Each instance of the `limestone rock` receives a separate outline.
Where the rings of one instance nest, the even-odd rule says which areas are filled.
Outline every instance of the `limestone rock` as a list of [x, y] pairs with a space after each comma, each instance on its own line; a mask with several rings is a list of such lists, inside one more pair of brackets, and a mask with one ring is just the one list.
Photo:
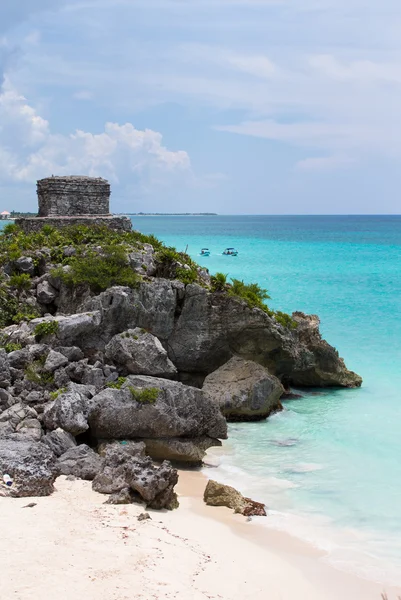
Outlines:
[[219, 483], [213, 480], [209, 480], [204, 492], [204, 500], [207, 505], [216, 506], [225, 506], [234, 510], [235, 513], [239, 513], [248, 516], [266, 516], [264, 505], [245, 497], [233, 487]]
[[42, 439], [42, 429], [41, 424], [39, 420], [35, 418], [25, 418], [16, 426], [15, 430], [18, 434], [26, 437], [38, 442]]
[[102, 471], [93, 480], [92, 486], [95, 491], [107, 494], [113, 494], [129, 489], [146, 503], [147, 507], [157, 509], [167, 508], [172, 509], [177, 507], [178, 503], [174, 488], [178, 480], [178, 473], [166, 460], [158, 467], [154, 466], [149, 458], [132, 457], [123, 447], [112, 447], [107, 449]]
[[88, 339], [83, 341], [88, 347], [96, 345], [101, 349], [115, 334], [138, 327], [145, 329], [161, 340], [166, 340], [172, 333], [174, 326], [174, 320], [177, 302], [177, 292], [172, 281], [161, 279], [155, 279], [149, 282], [141, 282], [136, 290], [118, 286], [111, 288], [84, 303], [82, 309], [88, 311], [95, 311], [100, 313], [102, 317], [102, 336], [98, 339]]
[[272, 413], [282, 409], [280, 398], [285, 389], [277, 378], [269, 374], [265, 368], [254, 362], [237, 357], [233, 357], [224, 365], [206, 377], [202, 388], [207, 397], [217, 405], [228, 421], [236, 421], [259, 420], [267, 418]]
[[[227, 435], [227, 429], [226, 422], [219, 410], [210, 400], [206, 398], [201, 390], [184, 385], [180, 383], [163, 379], [143, 376], [129, 376], [121, 389], [105, 389], [93, 398], [93, 406], [89, 416], [89, 421], [92, 433], [97, 439], [122, 439], [188, 437], [193, 438], [207, 436], [214, 438], [225, 439]], [[157, 399], [152, 402], [142, 402], [134, 399], [130, 388], [140, 391], [148, 388], [159, 390]]]
[[46, 280], [44, 280], [38, 284], [37, 289], [36, 295], [39, 302], [46, 305], [53, 303], [58, 294], [57, 290]]
[[78, 478], [86, 480], [93, 480], [101, 470], [103, 465], [103, 459], [87, 445], [83, 444], [69, 449], [57, 459], [57, 467], [61, 475], [73, 475]]
[[52, 350], [50, 350], [45, 362], [44, 366], [44, 370], [48, 372], [52, 373], [61, 367], [63, 367], [68, 364], [68, 359], [64, 355], [59, 352]]
[[0, 473], [7, 473], [13, 478], [14, 482], [12, 487], [16, 496], [20, 497], [39, 496], [46, 496], [51, 494], [54, 490], [53, 485], [56, 475], [55, 462], [55, 458], [52, 452], [44, 444], [34, 442], [30, 440], [21, 440], [19, 436], [14, 435], [4, 439], [0, 439]]
[[112, 494], [109, 497], [104, 503], [105, 504], [117, 505], [126, 504], [130, 504], [135, 501], [135, 497], [132, 492], [129, 488], [125, 488], [120, 491]]
[[9, 353], [7, 357], [9, 366], [15, 369], [24, 369], [33, 359], [27, 347], [23, 349], [14, 351]]
[[107, 358], [115, 363], [120, 369], [123, 374], [133, 374], [152, 375], [158, 377], [171, 377], [175, 375], [177, 371], [175, 367], [168, 357], [166, 351], [158, 339], [151, 334], [140, 328], [134, 328], [114, 336], [105, 348], [105, 354]]
[[56, 400], [46, 407], [43, 417], [44, 424], [48, 430], [53, 430], [59, 427], [72, 434], [77, 435], [86, 431], [89, 427], [87, 419], [92, 404], [91, 400], [80, 393], [75, 391], [68, 391], [58, 396]]
[[144, 442], [135, 442], [131, 440], [123, 440], [121, 441], [116, 441], [102, 442], [98, 445], [97, 450], [100, 456], [104, 457], [106, 454], [108, 448], [117, 448], [123, 447], [124, 451], [132, 456], [143, 458], [146, 456], [146, 447]]
[[205, 436], [191, 439], [189, 438], [173, 438], [151, 439], [148, 438], [143, 440], [146, 447], [146, 452], [153, 460], [167, 460], [178, 463], [184, 463], [191, 466], [199, 466], [201, 465], [207, 449], [213, 446], [221, 446], [221, 441]]
[[321, 338], [318, 328], [313, 326], [316, 318], [295, 313], [293, 317], [298, 323], [298, 327], [294, 329], [285, 328], [274, 319], [261, 310], [249, 308], [246, 302], [222, 293], [211, 293], [195, 284], [186, 286], [185, 297], [180, 315], [168, 340], [168, 355], [180, 372], [191, 373], [200, 373], [206, 376], [224, 364], [234, 355], [259, 363], [287, 385], [330, 386], [355, 387], [361, 385], [361, 378], [346, 368], [337, 351]]
[[7, 353], [4, 348], [0, 348], [0, 388], [6, 388], [10, 386], [11, 382], [11, 377], [10, 370]]
[[42, 439], [42, 443], [49, 447], [56, 457], [59, 457], [66, 453], [70, 449], [76, 447], [76, 442], [74, 436], [60, 428], [58, 428], [46, 434]]
[[130, 253], [128, 257], [129, 259], [131, 268], [142, 275], [154, 276], [156, 269], [154, 258], [154, 251], [153, 247], [149, 244], [144, 244], [142, 249], [134, 252]]
[[14, 261], [14, 265], [17, 271], [21, 273], [26, 273], [30, 275], [33, 275], [35, 270], [34, 262], [32, 258], [30, 257], [24, 257], [24, 256], [19, 258]]

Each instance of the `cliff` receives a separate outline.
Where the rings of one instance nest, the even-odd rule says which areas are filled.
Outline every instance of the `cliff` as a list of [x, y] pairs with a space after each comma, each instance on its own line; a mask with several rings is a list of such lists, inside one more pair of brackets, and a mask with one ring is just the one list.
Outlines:
[[96, 490], [116, 495], [115, 501], [139, 498], [150, 506], [174, 508], [176, 472], [168, 462], [156, 467], [149, 458], [199, 464], [207, 448], [227, 437], [226, 418], [236, 420], [262, 419], [281, 407], [280, 397], [290, 385], [360, 387], [362, 378], [348, 370], [336, 350], [320, 337], [318, 317], [295, 313], [291, 316], [269, 310], [262, 300], [267, 296], [260, 288], [214, 278], [184, 254], [163, 246], [156, 238], [135, 232], [118, 232], [102, 227], [67, 227], [61, 230], [46, 226], [39, 232], [25, 233], [16, 226], [8, 226], [0, 239], [0, 346], [0, 468], [14, 477], [14, 486], [7, 493], [26, 495], [51, 493], [54, 479], [59, 472], [93, 479]]

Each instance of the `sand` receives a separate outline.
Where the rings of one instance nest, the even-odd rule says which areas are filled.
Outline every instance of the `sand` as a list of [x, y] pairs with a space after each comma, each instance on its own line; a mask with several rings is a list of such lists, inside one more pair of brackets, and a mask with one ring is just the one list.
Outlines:
[[[152, 520], [138, 521], [137, 516], [145, 510], [139, 505], [115, 506], [103, 504], [106, 497], [92, 491], [90, 482], [68, 481], [63, 476], [56, 481], [56, 491], [51, 497], [14, 499], [0, 498], [0, 528], [2, 540], [0, 547], [0, 598], [20, 600], [79, 600], [162, 600], [167, 599], [194, 600], [291, 600], [379, 600], [384, 587], [341, 572], [323, 564], [320, 553], [289, 536], [261, 527], [255, 518], [250, 522], [226, 509], [204, 506], [201, 496], [206, 481], [199, 472], [182, 472], [179, 485], [180, 508], [172, 512], [149, 511]], [[389, 600], [396, 599], [401, 590], [387, 589]], [[32, 507], [25, 506], [32, 502], [37, 504]]]

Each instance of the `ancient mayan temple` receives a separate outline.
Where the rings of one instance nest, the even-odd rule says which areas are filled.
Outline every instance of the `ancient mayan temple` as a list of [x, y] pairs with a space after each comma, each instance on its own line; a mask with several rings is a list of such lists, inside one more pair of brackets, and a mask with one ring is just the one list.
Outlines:
[[110, 193], [110, 184], [106, 179], [81, 176], [53, 176], [37, 181], [37, 190], [39, 209], [37, 217], [16, 219], [16, 223], [26, 231], [37, 231], [46, 223], [56, 227], [79, 224], [91, 225], [96, 224], [104, 224], [114, 229], [129, 231], [132, 226], [130, 218], [111, 215], [109, 211]]

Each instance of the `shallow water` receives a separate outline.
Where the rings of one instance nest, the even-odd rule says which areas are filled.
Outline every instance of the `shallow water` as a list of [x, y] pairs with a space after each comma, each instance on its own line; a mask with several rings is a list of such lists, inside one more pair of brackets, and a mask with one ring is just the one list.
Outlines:
[[[339, 567], [352, 570], [384, 582], [401, 584], [401, 400], [400, 396], [401, 372], [401, 217], [328, 217], [211, 216], [207, 217], [133, 217], [134, 227], [145, 233], [153, 233], [169, 244], [187, 252], [212, 272], [220, 271], [249, 282], [254, 281], [267, 288], [272, 298], [270, 306], [289, 312], [298, 309], [321, 317], [321, 331], [328, 341], [337, 347], [349, 367], [364, 376], [364, 386], [358, 390], [332, 390], [309, 394], [301, 401], [288, 401], [283, 412], [262, 423], [231, 424], [229, 438], [221, 450], [212, 452], [220, 464], [218, 470], [210, 469], [209, 475], [237, 486], [244, 493], [266, 502], [270, 510], [268, 525], [286, 529], [326, 549], [330, 560]], [[229, 245], [239, 250], [238, 257], [227, 257], [220, 254]], [[199, 256], [199, 249], [206, 246], [212, 251], [206, 259]]]

